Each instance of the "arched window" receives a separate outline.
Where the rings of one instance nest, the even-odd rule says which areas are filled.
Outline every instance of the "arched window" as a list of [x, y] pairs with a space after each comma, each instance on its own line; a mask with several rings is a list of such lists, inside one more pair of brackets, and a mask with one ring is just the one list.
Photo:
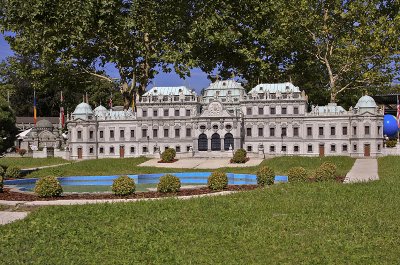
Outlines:
[[208, 149], [208, 140], [206, 134], [202, 133], [204, 134], [200, 134], [198, 140], [198, 150], [201, 151], [207, 151]]
[[220, 135], [218, 133], [214, 133], [212, 136], [211, 141], [211, 150], [214, 151], [220, 151], [221, 149], [221, 142]]
[[231, 147], [233, 151], [234, 147], [234, 142], [233, 135], [231, 133], [227, 133], [226, 135], [225, 133], [224, 142], [224, 150], [229, 150], [230, 146]]

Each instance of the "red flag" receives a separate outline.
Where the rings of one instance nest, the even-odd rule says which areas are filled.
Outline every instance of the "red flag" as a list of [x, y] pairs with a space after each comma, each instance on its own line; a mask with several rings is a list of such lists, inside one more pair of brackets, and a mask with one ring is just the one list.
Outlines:
[[33, 108], [34, 114], [33, 120], [34, 118], [34, 125], [36, 125], [37, 120], [37, 116], [36, 101], [36, 93], [34, 89], [34, 104]]

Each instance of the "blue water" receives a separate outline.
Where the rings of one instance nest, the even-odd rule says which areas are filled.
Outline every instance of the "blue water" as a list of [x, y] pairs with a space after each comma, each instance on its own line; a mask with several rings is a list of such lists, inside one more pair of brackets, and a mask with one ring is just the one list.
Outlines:
[[[88, 186], [92, 185], [97, 186], [111, 186], [115, 178], [120, 177], [117, 175], [110, 176], [81, 176], [61, 177], [57, 178], [62, 186]], [[172, 173], [180, 179], [182, 184], [207, 184], [207, 178], [210, 176], [211, 172], [186, 172], [182, 173]], [[227, 173], [228, 181], [228, 185], [234, 185], [257, 184], [256, 175], [250, 174], [239, 174]], [[157, 174], [150, 174], [128, 175], [130, 177], [134, 180], [136, 184], [157, 184], [161, 176], [165, 175], [165, 173], [161, 173]], [[27, 191], [32, 191], [37, 180], [35, 177], [31, 179], [5, 180], [4, 185], [16, 185], [20, 190]]]

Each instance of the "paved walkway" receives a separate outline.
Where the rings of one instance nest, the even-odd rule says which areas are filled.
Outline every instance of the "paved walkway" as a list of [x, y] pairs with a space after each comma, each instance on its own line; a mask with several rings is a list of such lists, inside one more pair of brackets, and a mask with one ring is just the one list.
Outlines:
[[145, 162], [138, 166], [151, 167], [176, 168], [187, 168], [208, 169], [214, 169], [224, 167], [248, 167], [257, 166], [264, 160], [261, 158], [250, 158], [250, 160], [244, 164], [230, 164], [230, 158], [180, 158], [179, 160], [173, 163], [158, 163], [159, 159], [152, 159]]
[[10, 223], [15, 221], [18, 220], [25, 218], [28, 214], [28, 212], [14, 212], [4, 211], [0, 211], [0, 225], [2, 225]]
[[373, 180], [377, 180], [379, 179], [378, 172], [378, 166], [377, 159], [357, 159], [354, 164], [350, 171], [348, 172], [344, 181], [344, 183], [364, 182], [367, 181]]

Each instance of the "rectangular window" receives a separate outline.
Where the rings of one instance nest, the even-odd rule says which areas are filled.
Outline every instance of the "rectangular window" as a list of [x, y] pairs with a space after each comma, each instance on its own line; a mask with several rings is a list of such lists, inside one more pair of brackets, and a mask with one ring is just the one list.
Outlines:
[[89, 153], [92, 154], [94, 153], [94, 148], [92, 147], [89, 148]]
[[252, 152], [252, 146], [250, 144], [248, 147], [247, 145], [247, 150], [248, 152]]
[[143, 154], [144, 153], [148, 153], [148, 147], [146, 146], [145, 145], [142, 149]]
[[281, 132], [281, 136], [287, 136], [287, 128], [286, 127], [282, 127], [281, 129], [282, 131]]
[[293, 110], [294, 114], [299, 114], [299, 108], [298, 107], [294, 107]]
[[125, 135], [124, 130], [120, 130], [120, 138], [124, 138]]
[[114, 154], [114, 147], [110, 147], [109, 152], [111, 153], [109, 154]]
[[353, 151], [356, 152], [357, 150], [357, 145], [355, 143], [353, 146]]
[[180, 129], [175, 129], [175, 137], [180, 137]]
[[78, 139], [82, 139], [82, 131], [77, 131], [77, 137]]
[[135, 137], [135, 131], [134, 130], [130, 130], [130, 137], [133, 138]]
[[342, 129], [342, 133], [343, 135], [347, 135], [347, 129], [348, 131], [347, 126], [343, 126]]
[[110, 138], [114, 138], [114, 130], [110, 130]]
[[296, 145], [294, 147], [294, 152], [299, 152], [299, 147], [300, 146]]
[[271, 153], [275, 152], [275, 146], [273, 145], [270, 146], [270, 151]]
[[102, 138], [104, 137], [104, 132], [101, 130], [99, 133], [99, 137]]
[[158, 136], [158, 129], [153, 129], [153, 138], [157, 138]]
[[192, 128], [186, 128], [186, 137], [191, 137], [192, 136], [191, 129]]
[[276, 114], [276, 108], [275, 107], [271, 107], [270, 110], [270, 114]]
[[89, 131], [89, 138], [92, 139], [93, 139], [94, 135], [94, 131]]
[[282, 107], [282, 113], [280, 114], [287, 114], [287, 107]]
[[282, 152], [286, 152], [287, 150], [287, 146], [286, 145], [282, 145], [281, 150]]
[[258, 136], [261, 137], [263, 136], [263, 128], [258, 128]]
[[307, 136], [312, 136], [312, 127], [307, 127]]
[[319, 136], [323, 136], [324, 134], [324, 127], [319, 127]]
[[190, 116], [191, 111], [188, 109], [186, 109], [186, 116]]
[[337, 135], [336, 134], [336, 128], [333, 126], [330, 127], [330, 132], [331, 136]]
[[147, 137], [147, 129], [142, 129], [142, 137]]
[[252, 115], [252, 108], [247, 108], [247, 115]]
[[381, 132], [381, 126], [378, 126], [377, 128], [378, 132], [378, 136], [380, 136]]
[[175, 109], [174, 114], [176, 116], [180, 116], [180, 112], [179, 109]]
[[169, 137], [169, 129], [164, 129], [164, 137]]
[[348, 150], [348, 148], [347, 144], [343, 144], [345, 145], [342, 145], [342, 150], [343, 152], [347, 152]]
[[336, 152], [336, 145], [332, 144], [330, 146], [330, 151], [332, 152]]
[[364, 127], [365, 135], [370, 135], [370, 126], [366, 126]]
[[142, 115], [143, 117], [147, 117], [147, 110], [142, 110]]
[[353, 126], [353, 135], [356, 135], [357, 133], [357, 127], [355, 126]]
[[252, 129], [250, 128], [246, 128], [246, 136], [251, 137], [252, 135]]
[[158, 110], [153, 110], [153, 116], [156, 117], [158, 116]]
[[307, 147], [307, 152], [311, 153], [312, 151], [313, 153], [313, 147], [310, 143]]
[[191, 146], [187, 146], [186, 148], [187, 152], [189, 152], [191, 148]]
[[131, 146], [133, 147], [130, 147], [130, 153], [135, 153], [135, 147]]
[[258, 113], [259, 115], [263, 115], [264, 113], [264, 108], [260, 107], [258, 109]]
[[180, 146], [176, 146], [176, 152], [179, 152], [177, 153], [181, 152], [181, 147]]
[[169, 116], [169, 109], [164, 109], [164, 116]]
[[275, 136], [275, 128], [273, 127], [271, 128], [270, 129], [270, 135], [271, 137]]
[[99, 153], [102, 154], [104, 153], [104, 148], [102, 147], [99, 148]]
[[377, 150], [380, 151], [381, 151], [381, 145], [379, 143], [377, 146]]
[[294, 127], [293, 130], [293, 135], [294, 137], [298, 137], [299, 135], [299, 128], [298, 127]]

